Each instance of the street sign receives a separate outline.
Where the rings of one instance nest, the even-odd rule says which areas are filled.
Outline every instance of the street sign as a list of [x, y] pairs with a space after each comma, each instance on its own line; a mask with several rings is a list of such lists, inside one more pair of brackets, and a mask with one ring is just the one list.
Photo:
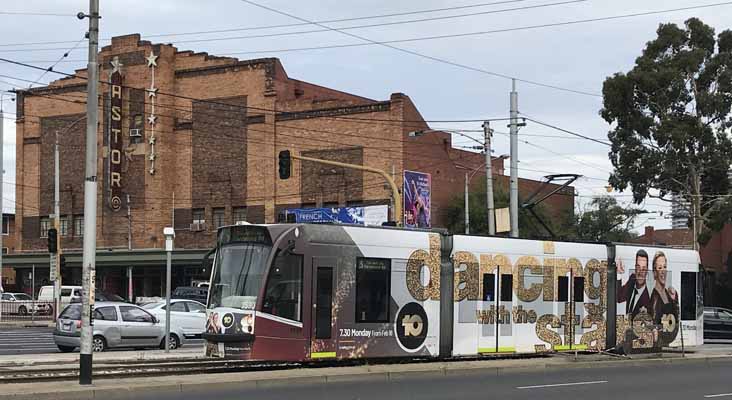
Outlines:
[[508, 207], [504, 208], [495, 209], [495, 219], [496, 227], [495, 231], [498, 233], [509, 232], [510, 230], [510, 211]]
[[56, 254], [51, 254], [50, 259], [50, 280], [53, 281], [57, 280], [58, 274], [56, 259]]

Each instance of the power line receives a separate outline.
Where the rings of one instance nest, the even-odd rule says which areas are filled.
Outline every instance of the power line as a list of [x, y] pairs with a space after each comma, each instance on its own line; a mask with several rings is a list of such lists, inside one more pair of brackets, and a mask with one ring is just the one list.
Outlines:
[[76, 17], [76, 15], [74, 14], [49, 13], [31, 12], [24, 12], [0, 11], [0, 15], [6, 15], [29, 16], [45, 16], [68, 17]]
[[[82, 39], [81, 39], [75, 43], [73, 47], [67, 51], [54, 63], [45, 71], [42, 73], [40, 77], [35, 80], [40, 81], [48, 72], [53, 70], [53, 68], [57, 66], [63, 59], [68, 57], [68, 55], [76, 49], [82, 42], [86, 40], [86, 38], [82, 36]], [[32, 85], [33, 84], [29, 85], [29, 90]]]
[[[468, 5], [404, 12], [345, 18], [317, 21], [321, 23], [328, 23], [347, 22], [360, 20], [377, 19], [401, 16], [449, 11], [513, 3], [525, 2], [530, 0], [508, 0], [502, 1]], [[248, 27], [222, 29], [214, 30], [172, 33], [143, 35], [146, 37], [170, 37], [233, 32], [258, 30], [262, 30], [310, 25], [309, 23], [292, 23], [288, 24], [284, 24]], [[29, 45], [62, 44], [70, 44], [74, 41], [64, 40], [66, 41], [55, 41], [33, 42], [4, 44], [0, 44], [0, 47], [22, 46]], [[112, 37], [108, 37], [101, 40], [109, 41]]]
[[525, 119], [539, 124], [559, 131], [581, 138], [588, 140], [611, 147], [612, 145], [611, 143], [602, 141], [597, 139], [564, 129], [547, 123], [536, 120], [525, 114], [526, 113], [519, 113], [527, 117]]

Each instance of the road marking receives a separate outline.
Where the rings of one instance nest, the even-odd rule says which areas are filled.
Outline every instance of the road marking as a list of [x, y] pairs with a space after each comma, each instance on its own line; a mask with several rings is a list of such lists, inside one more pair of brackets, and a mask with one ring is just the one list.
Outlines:
[[732, 396], [732, 393], [725, 393], [727, 394], [722, 394], [706, 395], [703, 397], [708, 398], [725, 397]]
[[528, 389], [545, 388], [556, 387], [569, 386], [586, 385], [599, 384], [608, 383], [608, 381], [590, 381], [586, 382], [577, 382], [569, 383], [551, 384], [543, 385], [525, 386], [517, 387], [517, 389]]

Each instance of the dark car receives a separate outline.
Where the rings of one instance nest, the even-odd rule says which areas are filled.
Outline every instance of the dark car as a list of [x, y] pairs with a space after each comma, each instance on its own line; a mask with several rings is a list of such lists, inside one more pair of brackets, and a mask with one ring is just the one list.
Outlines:
[[170, 297], [174, 299], [179, 299], [194, 300], [199, 302], [203, 304], [207, 304], [208, 291], [208, 287], [190, 287], [180, 286], [175, 288]]
[[716, 307], [704, 307], [704, 337], [710, 339], [716, 338], [717, 339], [732, 339], [732, 310]]
[[127, 302], [125, 299], [118, 295], [112, 293], [102, 292], [95, 292], [95, 302]]

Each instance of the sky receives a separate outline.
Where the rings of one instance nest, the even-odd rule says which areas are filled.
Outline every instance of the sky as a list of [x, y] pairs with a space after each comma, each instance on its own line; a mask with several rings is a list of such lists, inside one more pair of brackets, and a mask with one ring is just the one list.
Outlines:
[[[602, 83], [609, 75], [630, 70], [646, 43], [654, 38], [659, 23], [682, 23], [690, 17], [697, 17], [720, 32], [729, 27], [732, 4], [619, 19], [527, 29], [517, 28], [721, 3], [721, 0], [572, 1], [568, 0], [432, 0], [410, 1], [363, 0], [358, 2], [327, 0], [311, 1], [255, 0], [260, 4], [313, 22], [448, 8], [444, 11], [327, 23], [332, 28], [374, 25], [344, 31], [375, 41], [384, 41], [503, 30], [509, 31], [390, 44], [402, 49], [472, 68], [463, 68], [378, 45], [284, 52], [280, 50], [365, 43], [361, 40], [331, 30], [282, 36], [270, 36], [277, 33], [322, 30], [314, 25], [260, 29], [244, 29], [301, 22], [240, 0], [133, 0], [101, 1], [100, 38], [136, 33], [155, 43], [172, 43], [180, 50], [204, 51], [214, 55], [231, 55], [241, 59], [278, 56], [290, 77], [379, 100], [387, 100], [392, 92], [407, 93], [427, 120], [461, 120], [508, 118], [511, 77], [517, 78], [518, 110], [525, 116], [607, 142], [608, 125], [600, 116]], [[82, 40], [89, 23], [74, 16], [80, 11], [88, 12], [88, 1], [68, 0], [29, 0], [6, 2], [0, 12], [64, 14], [60, 16], [0, 14], [0, 56], [48, 68], [61, 58], [54, 70], [70, 72], [86, 66], [87, 42]], [[520, 177], [540, 180], [546, 174], [571, 173], [584, 175], [573, 185], [578, 193], [578, 207], [583, 208], [595, 196], [608, 194], [605, 187], [612, 168], [607, 155], [609, 147], [530, 122], [521, 130], [518, 154]], [[4, 211], [14, 210], [15, 144], [14, 114], [6, 114], [4, 146]], [[30, 85], [14, 78], [47, 82], [60, 76], [0, 62], [0, 90]], [[633, 228], [641, 233], [645, 224], [661, 229], [670, 227], [669, 206], [661, 200], [648, 198], [641, 206], [650, 212], [638, 220]], [[509, 140], [505, 121], [494, 121], [493, 155], [509, 154]], [[481, 123], [431, 123], [432, 128], [462, 129], [480, 139]], [[624, 204], [631, 203], [630, 191], [608, 193]], [[536, 85], [528, 81], [594, 94], [588, 95]], [[455, 146], [473, 145], [470, 140], [455, 135]], [[15, 106], [5, 95], [4, 109], [13, 113]], [[457, 16], [461, 17], [385, 25], [389, 23]], [[214, 34], [195, 32], [238, 29]]]

